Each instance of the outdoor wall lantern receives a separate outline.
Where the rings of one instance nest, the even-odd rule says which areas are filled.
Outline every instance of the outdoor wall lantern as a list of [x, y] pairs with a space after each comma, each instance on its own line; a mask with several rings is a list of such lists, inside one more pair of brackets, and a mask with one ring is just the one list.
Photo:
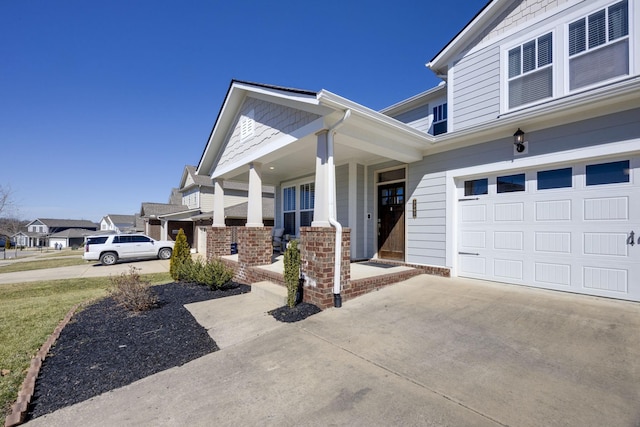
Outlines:
[[526, 148], [525, 133], [519, 127], [516, 132], [515, 132], [513, 136], [514, 138], [514, 144], [515, 148], [518, 153], [522, 153], [524, 152]]

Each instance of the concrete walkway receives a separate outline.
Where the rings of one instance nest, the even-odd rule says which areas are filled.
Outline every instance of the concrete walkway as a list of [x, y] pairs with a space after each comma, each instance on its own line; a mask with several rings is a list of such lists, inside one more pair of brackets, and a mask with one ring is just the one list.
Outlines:
[[104, 266], [98, 263], [87, 262], [86, 264], [73, 266], [17, 272], [5, 273], [0, 269], [0, 285], [5, 284], [64, 279], [69, 279], [85, 277], [98, 277], [116, 275], [129, 271], [129, 267], [133, 266], [140, 269], [139, 274], [145, 274], [167, 272], [169, 271], [169, 260], [146, 260], [132, 262], [120, 263], [110, 266]]
[[638, 426], [640, 415], [640, 304], [478, 281], [442, 278], [422, 275], [345, 303], [341, 309], [329, 309], [296, 324], [276, 324], [265, 321], [265, 331], [257, 335], [240, 327], [247, 315], [264, 316], [265, 307], [256, 308], [237, 296], [210, 303], [209, 309], [199, 306], [214, 337], [216, 324], [230, 339], [220, 351], [27, 423], [29, 427], [46, 426], [293, 426], [348, 425], [353, 426], [413, 426], [436, 425], [459, 426]]

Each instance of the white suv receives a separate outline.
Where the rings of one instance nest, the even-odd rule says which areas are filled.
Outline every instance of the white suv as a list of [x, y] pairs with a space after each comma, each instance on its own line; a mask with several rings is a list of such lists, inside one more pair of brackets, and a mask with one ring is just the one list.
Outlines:
[[157, 241], [143, 234], [119, 234], [117, 235], [112, 235], [90, 236], [86, 238], [85, 245], [85, 251], [83, 255], [84, 260], [94, 261], [98, 260], [104, 265], [113, 265], [120, 259], [134, 259], [149, 258], [170, 259], [174, 245], [174, 241]]

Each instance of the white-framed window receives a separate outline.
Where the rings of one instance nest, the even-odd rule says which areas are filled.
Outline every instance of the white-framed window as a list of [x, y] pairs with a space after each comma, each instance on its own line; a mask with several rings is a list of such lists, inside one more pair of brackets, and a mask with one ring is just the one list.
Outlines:
[[508, 108], [511, 109], [549, 98], [553, 96], [553, 33], [549, 32], [508, 50], [506, 62], [508, 101]]
[[249, 138], [254, 135], [255, 124], [254, 123], [254, 110], [252, 109], [246, 114], [242, 115], [240, 121], [240, 133], [241, 141]]
[[297, 187], [293, 186], [283, 188], [282, 192], [283, 198], [283, 226], [285, 234], [296, 235], [296, 188]]
[[447, 103], [444, 103], [433, 107], [433, 123], [432, 134], [435, 136], [447, 132]]
[[289, 184], [282, 189], [282, 194], [283, 200], [282, 204], [283, 208], [283, 227], [285, 230], [285, 234], [297, 235], [300, 227], [310, 226], [313, 220], [315, 201], [315, 182], [304, 182], [302, 183]]
[[572, 22], [568, 26], [569, 82], [569, 89], [574, 90], [600, 82], [629, 74], [629, 25], [628, 0], [623, 0]]

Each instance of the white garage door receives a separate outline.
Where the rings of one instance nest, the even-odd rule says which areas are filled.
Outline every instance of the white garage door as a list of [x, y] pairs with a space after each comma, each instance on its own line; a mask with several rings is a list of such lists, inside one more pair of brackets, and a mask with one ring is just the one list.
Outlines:
[[629, 300], [640, 301], [640, 177], [639, 158], [591, 161], [587, 163], [548, 167], [518, 172], [498, 173], [488, 176], [476, 176], [458, 179], [458, 275], [463, 276]]

